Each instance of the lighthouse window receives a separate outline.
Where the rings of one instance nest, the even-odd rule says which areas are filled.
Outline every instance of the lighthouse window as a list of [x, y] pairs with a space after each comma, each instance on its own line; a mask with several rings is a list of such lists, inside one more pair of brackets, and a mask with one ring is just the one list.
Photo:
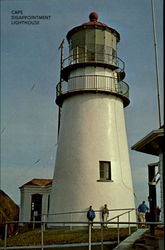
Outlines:
[[111, 180], [111, 162], [107, 161], [101, 161], [99, 162], [100, 176], [100, 180], [103, 181]]
[[116, 49], [115, 51], [112, 47], [112, 59], [115, 64], [117, 64], [117, 56]]
[[96, 60], [99, 61], [104, 62], [104, 58], [105, 60], [104, 56], [105, 58], [104, 47], [103, 45], [96, 44], [98, 45], [95, 45], [96, 55]]
[[94, 44], [87, 44], [87, 60], [90, 61], [94, 61], [95, 59], [95, 48]]

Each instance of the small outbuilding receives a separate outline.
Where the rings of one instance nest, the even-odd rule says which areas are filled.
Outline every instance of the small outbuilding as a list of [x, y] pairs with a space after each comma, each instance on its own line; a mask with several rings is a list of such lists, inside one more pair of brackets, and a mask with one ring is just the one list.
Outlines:
[[49, 210], [50, 194], [52, 186], [52, 179], [41, 179], [35, 178], [30, 181], [19, 187], [20, 191], [20, 208], [19, 221], [21, 222], [25, 222], [29, 221], [34, 220], [34, 219], [39, 221], [44, 219], [43, 216], [47, 214], [48, 214]]
[[[164, 125], [161, 126], [161, 127], [157, 129], [152, 131], [134, 145], [130, 148], [133, 150], [152, 155], [160, 157], [159, 158], [159, 162], [157, 163], [152, 163], [148, 165], [148, 175], [149, 193], [150, 211], [151, 211], [153, 215], [153, 220], [151, 221], [155, 221], [156, 217], [155, 219], [156, 213], [154, 212], [156, 209], [156, 185], [159, 180], [160, 182], [160, 188], [161, 208], [161, 221], [164, 222], [164, 171], [163, 159], [164, 149]], [[157, 181], [156, 178], [155, 168], [157, 165], [158, 167], [159, 178]]]

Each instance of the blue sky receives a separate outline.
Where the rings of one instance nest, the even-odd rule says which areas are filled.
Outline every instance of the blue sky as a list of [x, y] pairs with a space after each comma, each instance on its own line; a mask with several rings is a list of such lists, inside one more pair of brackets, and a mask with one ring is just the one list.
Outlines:
[[[57, 138], [57, 107], [55, 103], [55, 87], [59, 80], [60, 56], [58, 49], [59, 45], [70, 29], [83, 23], [88, 20], [89, 13], [94, 11], [98, 13], [99, 17], [98, 21], [102, 22], [115, 29], [120, 33], [121, 40], [118, 46], [118, 56], [125, 62], [126, 68], [126, 76], [124, 81], [128, 83], [130, 87], [130, 104], [125, 110], [125, 115], [134, 188], [137, 203], [147, 199], [148, 194], [147, 173], [147, 165], [153, 162], [157, 162], [158, 158], [145, 154], [136, 152], [131, 150], [131, 146], [151, 131], [159, 127], [156, 94], [156, 82], [152, 25], [151, 4], [151, 0], [86, 0], [82, 1], [78, 0], [1, 0], [1, 35], [2, 39], [1, 46], [1, 187], [15, 202], [19, 204], [19, 186], [34, 178], [53, 178]], [[161, 112], [163, 104], [163, 10], [163, 0], [155, 0], [155, 6], [156, 28], [160, 82]], [[12, 10], [22, 10], [24, 15], [36, 16], [38, 15], [51, 16], [49, 20], [41, 20], [39, 25], [17, 25], [11, 24]], [[65, 57], [67, 57], [67, 42], [65, 39]]]

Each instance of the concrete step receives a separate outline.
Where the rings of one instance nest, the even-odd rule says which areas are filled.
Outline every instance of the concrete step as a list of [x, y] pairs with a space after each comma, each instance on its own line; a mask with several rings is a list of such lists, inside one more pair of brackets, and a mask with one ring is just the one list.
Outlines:
[[133, 248], [133, 249], [140, 250], [155, 250], [159, 248], [156, 247], [155, 249], [155, 246], [148, 245], [140, 243], [136, 243]]
[[146, 245], [150, 245], [158, 248], [159, 246], [159, 239], [157, 237], [151, 236], [145, 236], [145, 239]]

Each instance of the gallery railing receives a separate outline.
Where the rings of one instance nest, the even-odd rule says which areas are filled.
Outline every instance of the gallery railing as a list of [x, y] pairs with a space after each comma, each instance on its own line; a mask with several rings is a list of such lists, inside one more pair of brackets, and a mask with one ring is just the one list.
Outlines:
[[[63, 67], [67, 67], [67, 66], [79, 63], [102, 63], [114, 66], [118, 68], [122, 71], [124, 71], [125, 67], [125, 64], [123, 60], [122, 60], [113, 53], [97, 52], [98, 51], [93, 52], [89, 51], [80, 52], [78, 51], [74, 51], [72, 55], [69, 56], [63, 60]], [[113, 48], [108, 48], [111, 49]]]
[[129, 88], [128, 84], [123, 81], [118, 81], [118, 79], [114, 77], [98, 75], [81, 75], [83, 76], [78, 76], [69, 78], [67, 82], [63, 81], [57, 84], [56, 89], [56, 96], [58, 97], [65, 94], [78, 91], [87, 91], [91, 90], [92, 91], [102, 91], [117, 94], [124, 97], [129, 98]]

